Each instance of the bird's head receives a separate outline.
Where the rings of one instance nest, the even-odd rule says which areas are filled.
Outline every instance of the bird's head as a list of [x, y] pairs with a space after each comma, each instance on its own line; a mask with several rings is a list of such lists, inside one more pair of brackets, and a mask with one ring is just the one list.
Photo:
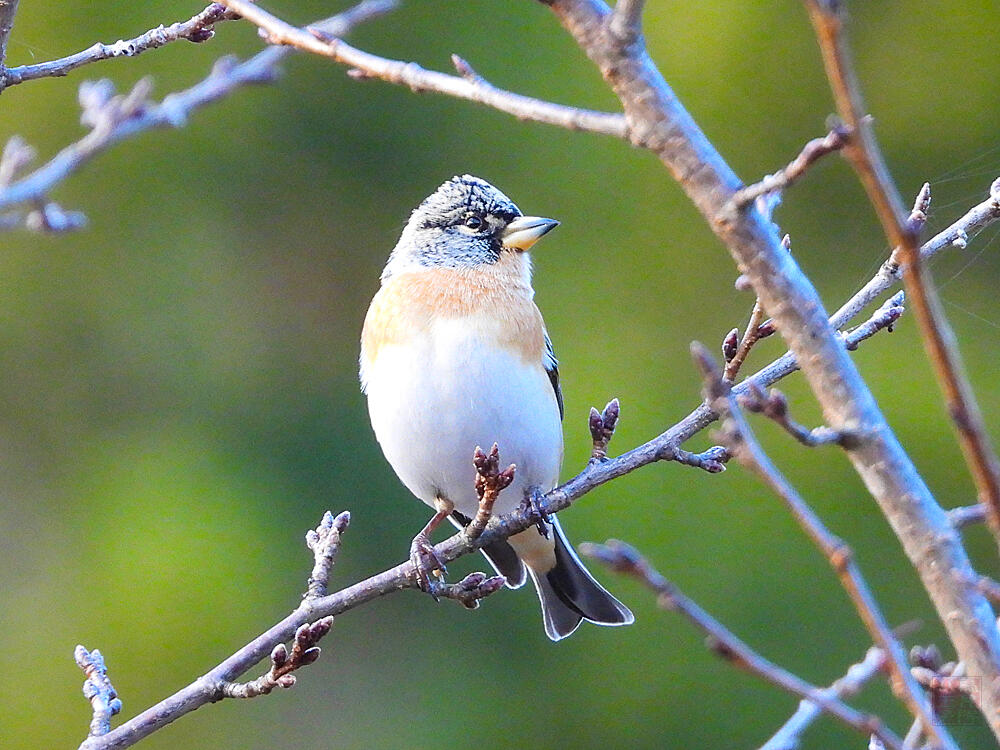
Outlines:
[[505, 253], [525, 253], [536, 241], [560, 223], [552, 219], [524, 215], [508, 197], [486, 181], [471, 175], [455, 176], [443, 184], [414, 210], [386, 266], [383, 279], [401, 271], [440, 267], [455, 268], [471, 268], [498, 263]]

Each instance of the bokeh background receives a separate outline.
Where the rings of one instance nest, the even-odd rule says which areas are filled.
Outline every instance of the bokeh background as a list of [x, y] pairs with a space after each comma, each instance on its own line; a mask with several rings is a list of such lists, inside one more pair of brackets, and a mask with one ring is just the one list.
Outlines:
[[[656, 160], [613, 139], [524, 123], [475, 105], [375, 82], [354, 82], [327, 60], [296, 56], [277, 85], [243, 90], [194, 116], [184, 129], [143, 134], [102, 156], [55, 191], [55, 200], [89, 214], [89, 228], [72, 236], [4, 235], [0, 264], [0, 742], [4, 748], [76, 747], [90, 718], [71, 653], [77, 642], [104, 650], [128, 717], [190, 681], [295, 607], [310, 566], [302, 535], [326, 510], [350, 509], [354, 517], [335, 575], [342, 586], [399, 562], [428, 513], [397, 481], [373, 438], [355, 376], [359, 330], [383, 264], [412, 206], [454, 173], [471, 172], [491, 180], [528, 211], [564, 222], [536, 251], [536, 293], [560, 358], [567, 409], [565, 479], [580, 469], [588, 454], [587, 409], [618, 395], [624, 414], [614, 445], [620, 452], [656, 434], [697, 405], [700, 387], [686, 352], [692, 338], [716, 347], [730, 327], [743, 325], [753, 299], [733, 289], [734, 265]], [[597, 571], [638, 616], [630, 629], [583, 628], [559, 645], [545, 639], [532, 592], [501, 592], [474, 613], [406, 591], [339, 617], [321, 658], [290, 692], [204, 708], [144, 742], [151, 748], [754, 747], [793, 711], [796, 701], [711, 656], [687, 622], [661, 611], [637, 584]], [[870, 642], [831, 571], [774, 498], [738, 466], [718, 477], [666, 463], [646, 468], [588, 495], [562, 518], [575, 541], [620, 537], [637, 545], [670, 578], [770, 658], [824, 685], [861, 657]], [[940, 229], [981, 199], [999, 169], [1000, 30], [992, 3], [916, 1], [851, 5], [858, 66], [889, 162], [907, 196], [931, 179], [935, 198], [930, 227]], [[775, 170], [824, 128], [832, 107], [806, 14], [798, 2], [649, 3], [647, 28], [650, 50], [683, 101], [744, 180]], [[361, 48], [445, 70], [456, 52], [498, 86], [579, 106], [616, 109], [599, 76], [541, 4], [482, 0], [413, 1], [352, 35]], [[835, 531], [851, 542], [892, 623], [923, 622], [907, 642], [946, 644], [932, 609], [877, 508], [837, 449], [805, 450], [766, 424], [757, 424], [774, 457]], [[227, 22], [207, 45], [185, 43], [10, 89], [0, 99], [0, 136], [24, 135], [45, 159], [81, 134], [75, 92], [81, 80], [107, 76], [123, 89], [152, 74], [158, 95], [194, 84], [225, 53], [247, 56], [261, 47], [249, 25]], [[874, 272], [888, 250], [855, 179], [839, 157], [832, 157], [789, 192], [777, 217], [829, 307], [835, 307]], [[944, 506], [968, 504], [974, 497], [910, 317], [869, 343], [855, 357], [894, 427]], [[24, 2], [10, 44], [10, 65], [42, 61], [188, 17], [204, 6], [178, 0]], [[995, 374], [1000, 346], [996, 228], [934, 265], [989, 425], [1000, 416]], [[344, 7], [320, 0], [275, 0], [268, 7], [301, 24]], [[807, 734], [805, 747], [864, 747], [867, 741], [825, 720]], [[857, 699], [905, 732], [908, 721], [882, 684]], [[949, 719], [967, 748], [993, 743], [965, 703]], [[802, 421], [816, 423], [819, 414], [799, 375], [782, 383]], [[982, 530], [972, 530], [968, 547], [985, 572], [998, 573], [995, 547]], [[783, 350], [771, 339], [756, 350], [748, 367], [763, 365]], [[484, 565], [471, 557], [452, 566], [456, 577]]]

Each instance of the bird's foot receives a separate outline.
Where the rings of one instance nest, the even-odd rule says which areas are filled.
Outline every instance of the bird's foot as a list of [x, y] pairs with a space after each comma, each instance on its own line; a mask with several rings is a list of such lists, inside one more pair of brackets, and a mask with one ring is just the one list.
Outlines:
[[532, 487], [527, 492], [518, 510], [526, 516], [538, 530], [539, 534], [548, 539], [551, 520], [548, 514], [542, 509], [541, 502], [544, 495], [538, 487]]
[[437, 554], [434, 547], [426, 533], [420, 532], [413, 539], [410, 549], [410, 560], [415, 568], [416, 581], [421, 590], [432, 595], [437, 600], [436, 588], [442, 584], [436, 578], [443, 578], [446, 573], [446, 567]]
[[432, 595], [436, 601], [439, 597], [435, 589], [443, 584], [436, 579], [443, 579], [447, 571], [444, 561], [439, 557], [429, 536], [448, 515], [450, 510], [442, 507], [430, 520], [423, 529], [414, 536], [410, 546], [410, 560], [414, 566], [414, 574], [417, 584], [421, 590]]

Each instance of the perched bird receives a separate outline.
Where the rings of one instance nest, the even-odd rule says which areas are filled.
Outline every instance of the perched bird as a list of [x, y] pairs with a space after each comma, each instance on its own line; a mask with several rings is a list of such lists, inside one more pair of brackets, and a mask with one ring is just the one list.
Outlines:
[[[458, 527], [466, 526], [479, 509], [472, 458], [475, 447], [498, 443], [503, 460], [517, 464], [513, 484], [500, 495], [493, 512], [509, 513], [534, 494], [550, 490], [557, 484], [563, 455], [562, 420], [563, 404], [556, 359], [533, 295], [529, 249], [559, 222], [523, 214], [509, 198], [486, 181], [464, 174], [444, 183], [414, 210], [381, 275], [381, 285], [367, 313], [361, 340], [360, 380], [367, 397], [372, 426], [386, 458], [409, 491], [438, 512], [425, 531], [447, 516]], [[483, 553], [512, 589], [521, 587], [530, 574], [540, 599], [546, 634], [554, 641], [571, 634], [584, 619], [604, 626], [633, 623], [633, 614], [589, 575], [553, 517], [547, 538], [534, 527], [483, 549]]]

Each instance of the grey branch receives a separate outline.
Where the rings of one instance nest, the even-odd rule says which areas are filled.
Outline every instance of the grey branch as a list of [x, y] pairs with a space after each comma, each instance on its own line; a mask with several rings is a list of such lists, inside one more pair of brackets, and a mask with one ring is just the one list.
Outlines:
[[0, 0], [0, 73], [4, 68], [4, 62], [6, 58], [7, 43], [13, 27], [14, 21], [18, 7], [19, 0]]
[[764, 177], [761, 181], [738, 190], [732, 198], [735, 207], [742, 208], [754, 202], [758, 198], [769, 193], [779, 193], [804, 175], [811, 165], [824, 156], [840, 149], [847, 143], [849, 131], [842, 126], [833, 129], [824, 138], [816, 138], [808, 142], [796, 158], [778, 172]]
[[[945, 314], [930, 272], [921, 262], [918, 236], [929, 199], [929, 187], [925, 185], [910, 215], [904, 213], [900, 196], [882, 155], [873, 131], [864, 115], [864, 105], [844, 31], [841, 6], [815, 0], [805, 0], [822, 50], [825, 66], [840, 116], [853, 131], [845, 152], [866, 190], [904, 272], [904, 280], [929, 358], [933, 366], [967, 464], [977, 487], [980, 502], [986, 507], [988, 526], [1000, 546], [1000, 462], [990, 440], [982, 414], [966, 374], [955, 335]], [[993, 733], [1000, 739], [1000, 678], [998, 674], [991, 692]]]
[[40, 63], [9, 68], [0, 68], [0, 92], [12, 86], [34, 79], [65, 76], [75, 69], [94, 62], [121, 57], [134, 57], [148, 50], [155, 49], [179, 40], [186, 40], [197, 43], [206, 41], [214, 35], [214, 24], [239, 17], [218, 3], [211, 3], [203, 10], [186, 21], [175, 23], [165, 27], [161, 25], [129, 40], [120, 40], [112, 44], [97, 43], [86, 49], [66, 57]]
[[984, 522], [986, 518], [986, 510], [982, 505], [978, 504], [970, 506], [964, 506], [951, 509], [947, 512], [949, 520], [956, 529], [960, 529], [970, 525]]
[[314, 553], [314, 566], [308, 581], [305, 599], [312, 599], [327, 595], [332, 568], [340, 548], [342, 534], [347, 528], [350, 522], [350, 514], [347, 510], [335, 516], [327, 510], [316, 530], [310, 530], [306, 535], [306, 545]]
[[623, 105], [631, 142], [656, 154], [692, 200], [750, 282], [801, 365], [807, 381], [822, 406], [826, 423], [835, 429], [850, 429], [866, 437], [846, 454], [885, 515], [921, 579], [962, 660], [983, 680], [984, 689], [976, 702], [996, 735], [1000, 738], [1000, 637], [988, 602], [973, 586], [961, 583], [974, 573], [962, 542], [894, 434], [830, 323], [816, 290], [782, 246], [773, 223], [752, 206], [734, 212], [732, 198], [743, 185], [678, 100], [640, 42], [623, 45], [608, 30], [609, 7], [600, 0], [551, 0], [549, 7], [605, 77]]
[[[80, 88], [80, 98], [83, 111], [82, 121], [92, 129], [85, 137], [66, 147], [48, 162], [29, 174], [16, 178], [28, 162], [21, 154], [15, 166], [0, 163], [0, 175], [6, 175], [6, 182], [0, 182], [0, 212], [25, 204], [43, 204], [49, 191], [96, 156], [122, 141], [150, 129], [183, 126], [194, 111], [227, 96], [235, 90], [250, 84], [266, 83], [274, 79], [278, 62], [289, 52], [289, 48], [269, 47], [248, 60], [241, 63], [230, 57], [220, 58], [205, 79], [188, 89], [170, 94], [159, 103], [149, 101], [150, 82], [143, 78], [128, 95], [116, 96], [109, 81], [85, 82]], [[383, 13], [394, 5], [394, 0], [366, 0], [348, 11], [319, 23], [323, 27], [344, 34], [359, 23]], [[0, 214], [0, 226], [14, 226], [20, 214]]]
[[798, 423], [790, 417], [787, 399], [781, 391], [774, 389], [766, 391], [751, 383], [749, 392], [739, 400], [740, 405], [748, 411], [762, 415], [772, 420], [802, 444], [808, 447], [814, 447], [833, 443], [847, 448], [856, 437], [851, 431], [835, 430], [824, 425], [810, 429]]
[[[851, 666], [844, 675], [822, 691], [828, 698], [841, 699], [855, 695], [871, 680], [875, 677], [885, 664], [885, 652], [877, 647], [873, 647], [868, 650], [863, 660]], [[821, 707], [814, 702], [802, 699], [796, 711], [776, 733], [762, 746], [759, 750], [797, 750], [800, 744], [801, 735], [822, 713]]]
[[262, 30], [264, 38], [271, 44], [284, 45], [329, 58], [350, 68], [356, 78], [373, 78], [408, 87], [415, 92], [435, 92], [479, 103], [512, 115], [519, 119], [544, 123], [569, 129], [587, 131], [622, 138], [626, 137], [625, 119], [619, 114], [592, 111], [548, 102], [496, 88], [474, 73], [467, 63], [459, 58], [455, 62], [460, 75], [456, 76], [423, 69], [415, 63], [383, 58], [352, 47], [338, 38], [339, 33], [315, 24], [308, 30], [293, 26], [246, 0], [222, 0], [223, 4], [235, 11]]
[[764, 481], [784, 503], [806, 534], [824, 555], [839, 578], [876, 645], [885, 652], [887, 667], [893, 679], [894, 692], [905, 703], [916, 720], [929, 727], [937, 746], [957, 750], [957, 746], [943, 725], [936, 721], [934, 711], [910, 672], [906, 654], [900, 642], [890, 628], [848, 545], [830, 531], [812, 508], [780, 472], [761, 447], [743, 414], [729, 384], [705, 347], [697, 343], [692, 345], [692, 353], [705, 382], [705, 397], [722, 419], [723, 423], [719, 435], [735, 458]]
[[604, 545], [587, 543], [579, 545], [581, 553], [599, 560], [618, 572], [633, 576], [657, 594], [659, 606], [683, 615], [708, 637], [708, 644], [717, 654], [736, 666], [756, 675], [790, 693], [808, 701], [866, 736], [874, 734], [889, 748], [902, 750], [902, 741], [875, 716], [861, 713], [843, 703], [838, 695], [810, 684], [760, 655], [654, 569], [633, 547], [617, 540], [610, 540]]
[[84, 671], [86, 678], [83, 687], [83, 694], [92, 705], [93, 713], [89, 734], [91, 738], [105, 736], [110, 730], [111, 718], [121, 711], [122, 704], [108, 676], [103, 656], [99, 650], [88, 651], [84, 646], [78, 645], [75, 650], [74, 657], [79, 667]]

